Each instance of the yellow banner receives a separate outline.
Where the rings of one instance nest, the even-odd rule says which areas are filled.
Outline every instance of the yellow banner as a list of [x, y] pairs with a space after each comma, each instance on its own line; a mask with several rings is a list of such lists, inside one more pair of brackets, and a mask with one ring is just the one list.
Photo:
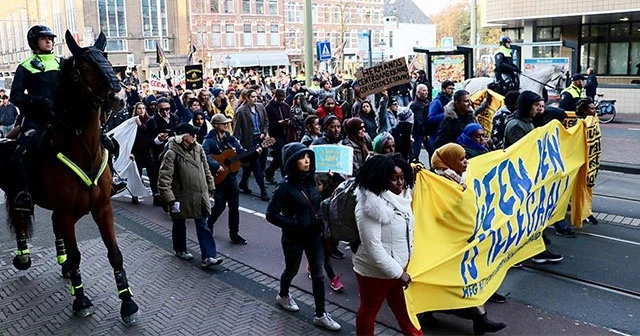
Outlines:
[[478, 108], [483, 102], [487, 94], [491, 95], [492, 99], [486, 108], [481, 113], [477, 115], [478, 122], [484, 129], [487, 134], [492, 134], [492, 124], [493, 118], [495, 114], [504, 104], [504, 97], [498, 93], [488, 89], [482, 90], [475, 93], [471, 96], [472, 103], [474, 109]]
[[586, 219], [590, 210], [589, 190], [587, 186], [588, 128], [584, 120], [579, 120], [574, 128], [566, 129], [557, 120], [534, 130], [508, 149], [484, 154], [470, 160], [466, 178], [467, 189], [463, 191], [460, 185], [427, 171], [418, 172], [413, 204], [415, 218], [414, 251], [407, 270], [413, 280], [405, 294], [409, 314], [417, 327], [416, 314], [427, 311], [443, 310], [477, 306], [485, 303], [498, 288], [510, 267], [544, 250], [542, 232], [545, 227], [564, 218], [569, 202], [572, 197], [572, 215]]

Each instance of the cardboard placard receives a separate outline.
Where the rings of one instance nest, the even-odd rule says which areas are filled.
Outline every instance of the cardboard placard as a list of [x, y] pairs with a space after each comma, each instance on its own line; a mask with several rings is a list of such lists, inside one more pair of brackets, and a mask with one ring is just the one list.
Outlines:
[[336, 145], [316, 145], [309, 148], [315, 153], [316, 172], [330, 172], [339, 173], [351, 176], [353, 167], [353, 148], [348, 146]]
[[361, 94], [365, 96], [381, 92], [385, 87], [390, 88], [399, 85], [409, 83], [411, 79], [405, 58], [401, 57], [393, 60], [387, 61], [381, 64], [372, 67], [366, 68], [356, 72], [356, 77]]
[[153, 78], [149, 80], [149, 89], [152, 90], [160, 92], [166, 92], [168, 91], [168, 87], [167, 83], [160, 80], [154, 79]]
[[197, 64], [193, 65], [189, 65], [185, 66], [186, 89], [199, 89], [203, 87], [203, 68], [202, 64]]

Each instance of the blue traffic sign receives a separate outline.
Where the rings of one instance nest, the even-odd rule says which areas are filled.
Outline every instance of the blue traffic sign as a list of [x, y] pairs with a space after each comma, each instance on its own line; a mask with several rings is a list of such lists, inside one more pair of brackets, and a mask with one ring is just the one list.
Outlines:
[[329, 41], [319, 41], [317, 42], [316, 43], [316, 50], [317, 60], [320, 61], [328, 61], [332, 59], [331, 45]]

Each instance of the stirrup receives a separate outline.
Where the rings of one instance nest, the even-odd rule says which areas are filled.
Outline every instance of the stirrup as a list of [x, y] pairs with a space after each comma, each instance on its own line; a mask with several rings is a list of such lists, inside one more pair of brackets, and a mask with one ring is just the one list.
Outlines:
[[31, 196], [28, 192], [22, 191], [16, 195], [16, 196], [14, 200], [14, 205], [13, 207], [15, 211], [31, 213], [33, 212], [33, 201]]

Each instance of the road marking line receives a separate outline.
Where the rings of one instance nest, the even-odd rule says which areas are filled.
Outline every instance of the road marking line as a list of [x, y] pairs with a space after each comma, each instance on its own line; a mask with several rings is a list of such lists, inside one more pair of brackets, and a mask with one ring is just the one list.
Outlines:
[[640, 242], [637, 242], [623, 239], [611, 237], [608, 236], [591, 233], [585, 232], [579, 232], [580, 234], [610, 240], [625, 243], [629, 244], [634, 245], [640, 246]]
[[640, 131], [640, 128], [628, 128], [628, 130], [635, 131]]

